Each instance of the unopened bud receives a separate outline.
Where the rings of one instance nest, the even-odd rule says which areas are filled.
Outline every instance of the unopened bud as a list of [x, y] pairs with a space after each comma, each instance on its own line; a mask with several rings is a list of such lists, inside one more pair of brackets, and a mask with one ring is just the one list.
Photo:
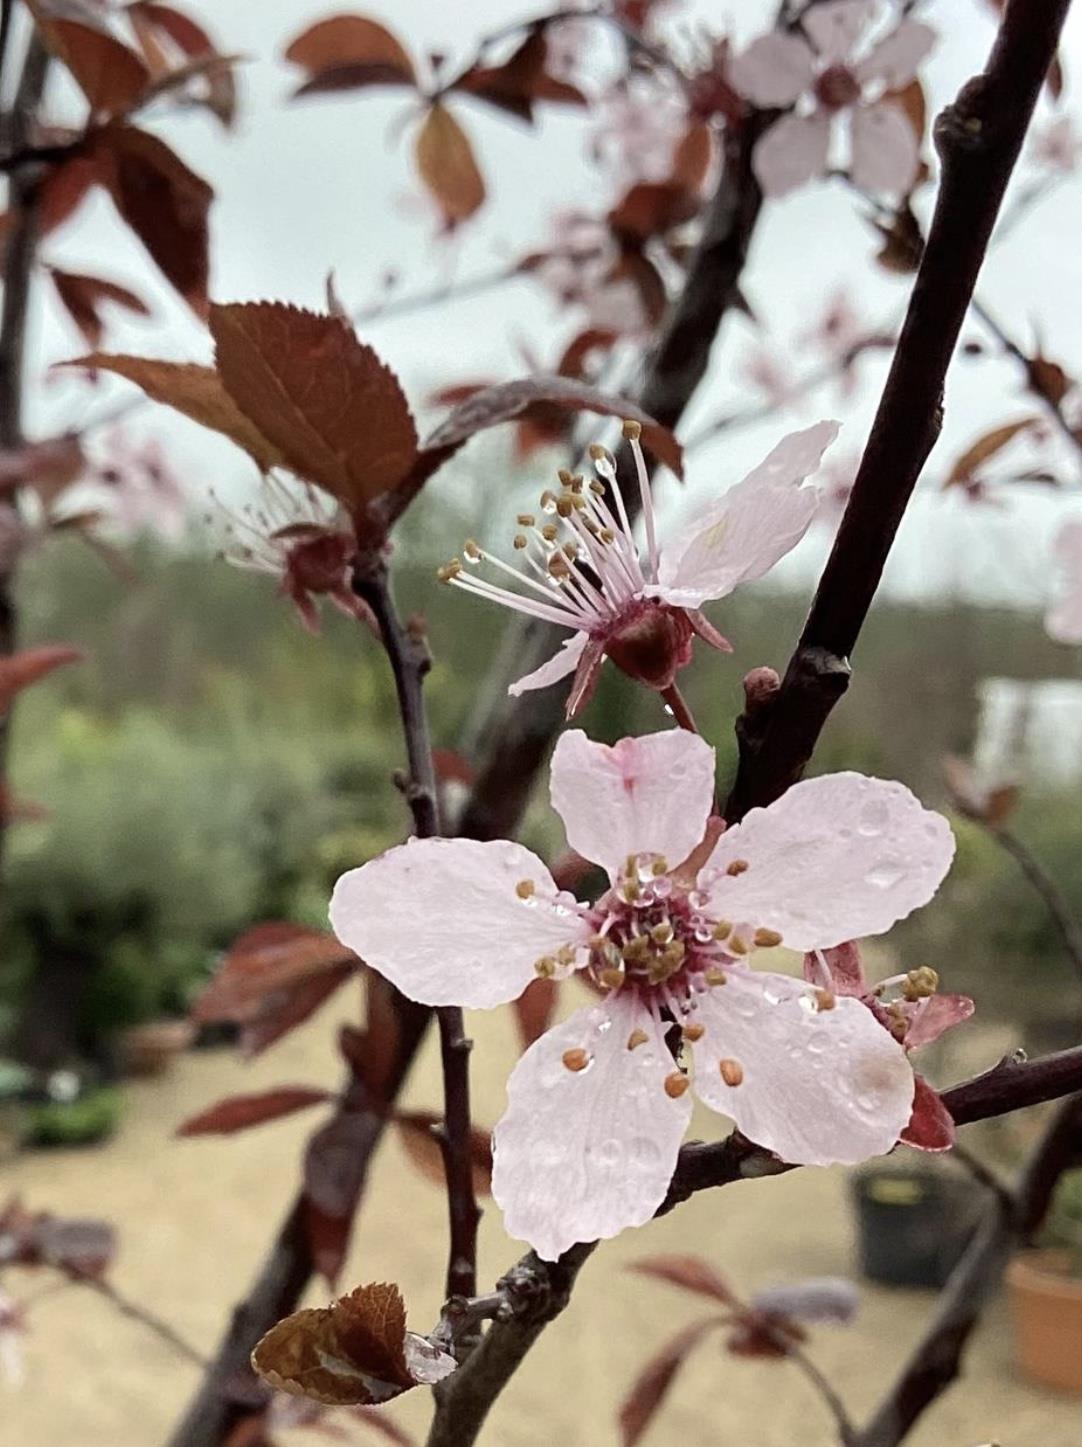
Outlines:
[[760, 666], [749, 671], [745, 676], [743, 682], [746, 709], [750, 712], [768, 703], [779, 690], [781, 685], [780, 676], [776, 670], [768, 666]]

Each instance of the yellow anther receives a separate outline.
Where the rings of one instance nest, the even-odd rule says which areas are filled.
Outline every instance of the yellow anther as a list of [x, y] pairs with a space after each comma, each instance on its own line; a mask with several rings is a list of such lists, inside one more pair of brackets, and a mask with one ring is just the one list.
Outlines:
[[685, 1041], [695, 1042], [701, 1039], [705, 1033], [705, 1028], [701, 1023], [693, 1022], [684, 1026], [682, 1033]]
[[674, 966], [682, 963], [686, 953], [686, 944], [680, 940], [674, 940], [664, 948], [662, 956], [666, 963]]
[[650, 953], [650, 943], [647, 936], [636, 936], [623, 947], [622, 956], [625, 961], [632, 964], [641, 963]]
[[755, 945], [760, 948], [772, 948], [782, 944], [782, 935], [778, 931], [767, 928], [760, 928], [755, 931], [754, 938]]
[[534, 969], [537, 976], [544, 979], [548, 979], [555, 976], [557, 968], [556, 961], [550, 957], [543, 957], [535, 962]]
[[625, 419], [622, 424], [622, 435], [627, 440], [637, 440], [641, 437], [642, 427], [640, 423], [632, 419]]
[[574, 964], [576, 951], [573, 946], [565, 944], [558, 949], [556, 956], [557, 961], [560, 966], [566, 967]]
[[727, 875], [735, 877], [745, 873], [749, 867], [748, 861], [741, 859], [734, 859], [728, 866], [726, 871]]
[[685, 1093], [689, 1087], [688, 1077], [681, 1072], [676, 1071], [666, 1076], [664, 1083], [665, 1092], [671, 1099], [678, 1099]]
[[719, 1071], [725, 1084], [730, 1087], [740, 1086], [744, 1078], [744, 1071], [742, 1065], [734, 1059], [724, 1058], [719, 1061]]
[[641, 887], [637, 880], [627, 880], [623, 885], [621, 891], [623, 898], [629, 903], [635, 903], [641, 896]]
[[655, 943], [662, 945], [666, 945], [673, 939], [674, 931], [671, 923], [667, 919], [651, 927], [650, 932], [650, 936]]
[[566, 559], [562, 553], [556, 552], [548, 559], [547, 568], [551, 577], [562, 581], [570, 575], [570, 568]]
[[591, 459], [596, 462], [606, 459], [609, 455], [606, 449], [602, 444], [594, 443], [589, 446], [588, 452]]
[[528, 513], [519, 513], [516, 520], [518, 525], [522, 527], [532, 527], [536, 525], [536, 518], [534, 514]]
[[610, 989], [617, 990], [621, 988], [625, 981], [625, 976], [623, 971], [617, 968], [606, 968], [600, 974], [600, 981]]
[[468, 539], [463, 546], [463, 551], [466, 557], [472, 561], [477, 561], [481, 559], [482, 555], [482, 551], [478, 543], [472, 539]]
[[720, 920], [715, 923], [713, 931], [713, 938], [717, 941], [721, 942], [728, 938], [732, 931], [733, 927], [732, 921], [724, 920]]
[[573, 561], [577, 559], [579, 555], [579, 547], [575, 542], [569, 541], [563, 545], [562, 550], [566, 558]]
[[516, 893], [519, 898], [523, 900], [531, 898], [535, 893], [535, 882], [529, 879], [524, 879], [517, 882], [515, 887]]
[[652, 874], [656, 877], [662, 876], [668, 873], [669, 869], [667, 861], [664, 856], [660, 856], [653, 861], [651, 868]]
[[638, 1028], [631, 1032], [628, 1038], [627, 1045], [627, 1050], [633, 1050], [648, 1042], [649, 1037], [646, 1031]]
[[598, 535], [602, 543], [607, 544], [612, 544], [615, 539], [615, 533], [610, 527], [605, 527], [600, 530]]
[[555, 542], [559, 535], [559, 530], [556, 525], [551, 523], [545, 525], [541, 530], [542, 536], [546, 542]]
[[725, 985], [727, 982], [727, 975], [720, 967], [711, 967], [704, 972], [704, 979], [707, 985], [713, 987]]
[[437, 580], [443, 583], [450, 583], [462, 573], [462, 563], [457, 557], [452, 559], [446, 564], [437, 569]]
[[592, 479], [588, 485], [591, 491], [598, 496], [603, 496], [605, 491], [604, 483], [598, 479]]
[[927, 966], [922, 966], [907, 973], [903, 990], [904, 998], [911, 1003], [935, 994], [939, 984], [939, 976], [935, 970]]
[[571, 477], [569, 482], [566, 484], [574, 494], [578, 495], [582, 493], [585, 481], [584, 475], [578, 474]]
[[524, 550], [528, 545], [528, 538], [523, 534], [519, 533], [514, 536], [513, 541], [513, 547], [517, 550]]
[[738, 955], [742, 955], [747, 953], [749, 948], [747, 942], [741, 937], [737, 935], [733, 935], [729, 940], [727, 944], [727, 949], [731, 952]]
[[567, 1069], [575, 1073], [583, 1071], [589, 1062], [589, 1056], [585, 1049], [578, 1047], [565, 1051], [562, 1056], [562, 1062]]
[[547, 489], [540, 495], [540, 505], [543, 510], [550, 511], [556, 503], [556, 495], [551, 489]]
[[566, 519], [570, 517], [574, 509], [574, 500], [573, 495], [563, 494], [556, 500], [556, 511], [560, 517]]
[[821, 1012], [829, 1011], [834, 1009], [837, 1003], [835, 994], [830, 990], [821, 988], [815, 991], [815, 997], [818, 1009]]

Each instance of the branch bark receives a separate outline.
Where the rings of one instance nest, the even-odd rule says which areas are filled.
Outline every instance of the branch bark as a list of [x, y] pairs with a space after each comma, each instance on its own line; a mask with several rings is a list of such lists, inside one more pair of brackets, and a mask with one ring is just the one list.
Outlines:
[[1042, 900], [1058, 934], [1066, 954], [1080, 980], [1082, 980], [1082, 930], [1073, 915], [1069, 905], [1054, 881], [1024, 842], [1008, 828], [990, 826], [988, 832], [1016, 862], [1025, 877]]
[[845, 513], [807, 621], [778, 693], [738, 730], [741, 760], [725, 813], [731, 823], [753, 806], [769, 804], [801, 775], [830, 712], [849, 684], [849, 662], [905, 510], [941, 427], [944, 382], [1008, 182], [1046, 74], [1055, 54], [1070, 0], [1009, 0], [985, 72], [969, 81], [935, 123], [934, 136], [942, 165], [942, 177], [931, 227], [886, 385]]

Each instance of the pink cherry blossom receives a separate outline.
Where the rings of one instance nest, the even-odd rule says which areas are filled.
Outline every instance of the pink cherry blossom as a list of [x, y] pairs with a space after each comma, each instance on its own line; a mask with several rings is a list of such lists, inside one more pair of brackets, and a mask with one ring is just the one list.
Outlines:
[[797, 391], [793, 375], [784, 362], [774, 350], [764, 345], [760, 345], [747, 354], [741, 362], [738, 370], [742, 379], [762, 394], [765, 401], [770, 408], [777, 410], [787, 407], [796, 397]]
[[160, 444], [153, 439], [135, 443], [118, 430], [109, 437], [105, 460], [93, 470], [90, 481], [102, 490], [101, 522], [109, 532], [126, 540], [153, 534], [167, 542], [178, 542], [186, 530], [190, 499], [185, 489], [170, 468]]
[[[826, 421], [786, 437], [742, 481], [697, 513], [670, 541], [659, 543], [648, 474], [634, 423], [624, 424], [634, 458], [642, 505], [646, 552], [641, 555], [616, 479], [614, 459], [601, 447], [590, 449], [598, 477], [591, 481], [562, 472], [560, 494], [547, 490], [541, 497], [542, 522], [534, 514], [520, 514], [514, 544], [525, 566], [516, 569], [473, 542], [439, 572], [441, 579], [505, 606], [575, 630], [557, 655], [510, 687], [512, 695], [543, 687], [575, 674], [566, 709], [570, 718], [589, 700], [606, 655], [631, 676], [661, 691], [670, 688], [678, 671], [690, 661], [693, 635], [726, 652], [731, 647], [700, 611], [704, 601], [726, 598], [739, 584], [762, 576], [800, 541], [815, 515], [820, 495], [814, 486], [802, 486], [838, 433], [837, 423]], [[518, 582], [518, 591], [493, 584], [470, 570], [483, 562]]]
[[909, 83], [936, 40], [935, 31], [921, 22], [906, 17], [879, 40], [869, 43], [868, 31], [874, 27], [880, 7], [872, 0], [837, 0], [808, 8], [802, 19], [802, 33], [774, 30], [756, 39], [732, 61], [730, 77], [737, 90], [754, 104], [765, 108], [796, 107], [769, 128], [755, 148], [753, 166], [766, 195], [781, 196], [826, 172], [836, 119], [844, 117], [849, 129], [849, 173], [860, 189], [904, 195], [911, 188], [919, 169], [919, 140], [902, 108], [889, 94]]
[[304, 627], [313, 634], [319, 631], [319, 613], [315, 599], [324, 595], [340, 612], [360, 620], [378, 634], [377, 626], [369, 608], [354, 592], [351, 585], [352, 562], [358, 547], [350, 518], [334, 499], [309, 484], [286, 482], [271, 475], [263, 480], [258, 502], [235, 512], [214, 499], [225, 519], [226, 544], [223, 558], [241, 568], [266, 574], [278, 580], [280, 592], [292, 602]]
[[490, 1007], [516, 998], [533, 979], [585, 971], [604, 997], [548, 1030], [520, 1059], [508, 1082], [508, 1110], [496, 1128], [493, 1191], [509, 1232], [552, 1260], [575, 1242], [609, 1237], [649, 1219], [664, 1199], [692, 1108], [689, 1088], [756, 1142], [793, 1163], [856, 1162], [891, 1149], [910, 1118], [915, 1086], [904, 1048], [861, 1001], [786, 975], [751, 970], [753, 952], [782, 942], [799, 950], [825, 950], [853, 936], [880, 933], [932, 897], [954, 854], [950, 828], [901, 785], [844, 772], [803, 782], [718, 837], [718, 821], [712, 821], [715, 753], [699, 736], [677, 729], [604, 746], [576, 730], [562, 735], [552, 758], [551, 792], [572, 849], [603, 866], [611, 884], [592, 905], [560, 890], [543, 862], [516, 842], [414, 839], [338, 879], [329, 912], [337, 936], [411, 998], [427, 1003]]
[[672, 173], [674, 152], [689, 124], [685, 92], [667, 72], [656, 71], [648, 74], [634, 73], [601, 97], [597, 107], [599, 119], [591, 138], [591, 148], [594, 159], [621, 190], [640, 182], [665, 182]]
[[566, 211], [557, 215], [553, 224], [553, 240], [549, 249], [536, 258], [528, 271], [551, 295], [564, 312], [570, 307], [579, 308], [586, 327], [634, 336], [644, 331], [650, 323], [639, 287], [624, 273], [620, 249], [605, 219], [577, 211]]
[[[907, 1053], [936, 1041], [944, 1032], [969, 1019], [975, 1010], [973, 999], [963, 995], [937, 993], [938, 976], [926, 967], [886, 979], [873, 987], [866, 979], [858, 945], [851, 940], [834, 948], [807, 953], [804, 962], [804, 978], [840, 996], [860, 1000], [887, 1031], [900, 1042]], [[912, 1114], [900, 1140], [914, 1148], [927, 1151], [950, 1150], [955, 1138], [954, 1121], [938, 1093], [922, 1076], [916, 1074]]]
[[1082, 153], [1082, 139], [1079, 135], [1073, 117], [1066, 115], [1061, 115], [1048, 123], [1034, 133], [1028, 152], [1030, 161], [1050, 171], [1065, 176], [1073, 174], [1078, 168]]
[[1063, 585], [1058, 599], [1047, 612], [1045, 619], [1046, 632], [1056, 641], [1067, 644], [1082, 644], [1082, 514], [1070, 518], [1062, 525], [1054, 544], [1054, 554], [1063, 579]]

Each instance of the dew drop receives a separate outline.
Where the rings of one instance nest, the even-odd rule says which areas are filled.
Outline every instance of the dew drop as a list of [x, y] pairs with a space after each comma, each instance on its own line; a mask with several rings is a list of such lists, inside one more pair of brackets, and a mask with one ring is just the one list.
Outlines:
[[872, 800], [865, 804], [861, 811], [858, 826], [859, 833], [867, 837], [874, 837], [884, 832], [890, 822], [890, 810], [883, 800]]
[[892, 888], [902, 880], [906, 872], [905, 867], [896, 860], [887, 859], [880, 862], [867, 872], [865, 878], [866, 882], [874, 887], [886, 890]]

